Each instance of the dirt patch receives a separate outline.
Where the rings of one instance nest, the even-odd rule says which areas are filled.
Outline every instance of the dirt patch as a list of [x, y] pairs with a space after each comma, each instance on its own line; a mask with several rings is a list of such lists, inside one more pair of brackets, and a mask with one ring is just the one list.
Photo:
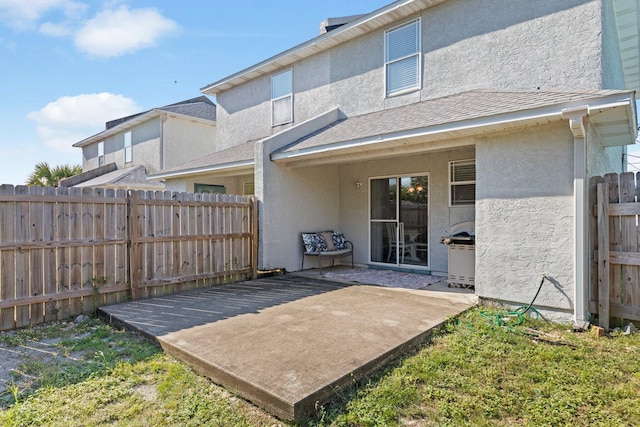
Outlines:
[[79, 351], [73, 351], [73, 345], [89, 337], [100, 327], [100, 323], [88, 318], [86, 321], [78, 324], [71, 322], [57, 322], [25, 329], [0, 333], [0, 410], [14, 403], [16, 399], [31, 393], [41, 386], [53, 384], [64, 370], [91, 360], [95, 357], [95, 352], [90, 349]]

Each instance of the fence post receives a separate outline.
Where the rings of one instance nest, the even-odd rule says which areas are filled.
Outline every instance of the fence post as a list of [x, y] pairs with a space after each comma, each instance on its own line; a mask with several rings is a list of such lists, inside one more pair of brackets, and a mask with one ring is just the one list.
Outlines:
[[128, 224], [127, 237], [129, 248], [129, 276], [131, 296], [132, 301], [138, 299], [138, 272], [140, 268], [139, 263], [139, 256], [140, 246], [138, 240], [138, 219], [137, 221], [138, 205], [137, 200], [138, 196], [136, 191], [129, 190], [127, 196], [127, 210]]
[[252, 238], [252, 251], [251, 258], [252, 280], [256, 280], [258, 276], [258, 265], [259, 243], [259, 203], [257, 198], [253, 197], [253, 203], [251, 204], [251, 208]]
[[606, 330], [609, 330], [610, 311], [609, 300], [610, 291], [609, 274], [610, 269], [609, 264], [609, 183], [599, 183], [597, 186], [597, 210], [598, 232], [598, 308], [599, 322], [600, 326]]

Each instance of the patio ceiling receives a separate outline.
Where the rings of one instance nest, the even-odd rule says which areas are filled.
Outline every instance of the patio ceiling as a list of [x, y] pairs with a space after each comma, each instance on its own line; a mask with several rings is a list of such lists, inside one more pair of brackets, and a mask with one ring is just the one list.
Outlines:
[[635, 97], [630, 91], [545, 92], [473, 91], [396, 108], [340, 120], [272, 153], [271, 160], [284, 163], [291, 167], [335, 163], [408, 155], [421, 152], [442, 150], [475, 144], [473, 137], [496, 132], [566, 121], [562, 114], [563, 110], [583, 106], [588, 108], [590, 121], [596, 127], [606, 146], [634, 144], [636, 134]]

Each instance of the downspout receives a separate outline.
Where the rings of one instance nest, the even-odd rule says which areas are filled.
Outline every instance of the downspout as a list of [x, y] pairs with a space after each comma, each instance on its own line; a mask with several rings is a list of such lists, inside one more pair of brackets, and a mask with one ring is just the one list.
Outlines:
[[562, 117], [568, 119], [570, 128], [574, 138], [574, 250], [574, 324], [576, 328], [587, 329], [589, 322], [587, 318], [588, 300], [588, 244], [587, 215], [588, 211], [587, 180], [587, 137], [586, 126], [588, 114], [588, 105], [562, 110]]

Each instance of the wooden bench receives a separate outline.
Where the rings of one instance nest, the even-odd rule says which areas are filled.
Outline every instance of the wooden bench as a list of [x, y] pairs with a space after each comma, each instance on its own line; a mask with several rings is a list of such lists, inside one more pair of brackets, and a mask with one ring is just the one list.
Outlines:
[[301, 232], [303, 253], [302, 260], [302, 270], [304, 270], [304, 261], [306, 256], [313, 256], [318, 257], [318, 263], [320, 271], [320, 275], [322, 275], [322, 258], [331, 258], [333, 267], [335, 264], [335, 259], [351, 255], [351, 266], [354, 267], [353, 256], [353, 246], [352, 242], [345, 239], [342, 233], [330, 231], [324, 231], [322, 232]]

